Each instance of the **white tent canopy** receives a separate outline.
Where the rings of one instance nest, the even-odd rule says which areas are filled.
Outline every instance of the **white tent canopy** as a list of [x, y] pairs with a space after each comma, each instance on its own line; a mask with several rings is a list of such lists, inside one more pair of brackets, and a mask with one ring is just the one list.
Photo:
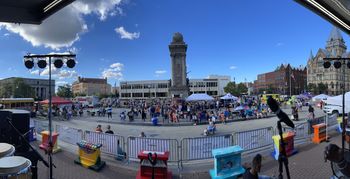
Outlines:
[[316, 96], [315, 96], [311, 99], [314, 101], [321, 100], [325, 100], [329, 98], [330, 97], [332, 97], [325, 94], [321, 94]]
[[227, 94], [220, 98], [220, 99], [229, 100], [237, 100], [238, 98], [229, 93], [227, 93]]
[[187, 101], [207, 101], [214, 100], [214, 98], [210, 96], [205, 93], [196, 93], [198, 94], [193, 94], [189, 96], [186, 100]]
[[[342, 95], [340, 95], [336, 96], [327, 98], [327, 100], [322, 100], [324, 101], [328, 104], [337, 104], [341, 105], [342, 103]], [[345, 93], [345, 101], [346, 105], [349, 104], [350, 104], [350, 92], [346, 92], [348, 93]]]

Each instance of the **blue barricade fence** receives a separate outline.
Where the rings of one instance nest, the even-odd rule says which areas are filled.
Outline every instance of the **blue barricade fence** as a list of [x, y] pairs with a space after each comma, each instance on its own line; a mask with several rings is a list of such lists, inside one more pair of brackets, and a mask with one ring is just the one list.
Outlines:
[[245, 152], [251, 150], [268, 146], [273, 144], [272, 137], [274, 133], [273, 127], [265, 127], [267, 128], [256, 129], [247, 131], [235, 132], [234, 135], [234, 145], [238, 145], [242, 147]]
[[[98, 144], [102, 144], [101, 151], [101, 152], [109, 154], [116, 155], [117, 153], [118, 147], [119, 147], [124, 151], [125, 151], [124, 145], [125, 143], [124, 137], [112, 134], [101, 133], [99, 132], [85, 131], [84, 136], [85, 136], [84, 139], [88, 142]], [[118, 140], [119, 142], [119, 146], [118, 145]]]
[[212, 158], [212, 150], [214, 149], [232, 146], [233, 144], [233, 140], [232, 135], [228, 134], [230, 135], [212, 136], [207, 137], [189, 138], [185, 138], [181, 140], [181, 147], [182, 151], [181, 160], [181, 165], [183, 161], [196, 160]]
[[76, 143], [81, 141], [82, 139], [83, 141], [83, 131], [80, 129], [78, 129], [70, 127], [58, 125], [56, 125], [56, 132], [60, 133], [58, 139], [62, 141], [66, 142], [70, 144], [76, 145]]

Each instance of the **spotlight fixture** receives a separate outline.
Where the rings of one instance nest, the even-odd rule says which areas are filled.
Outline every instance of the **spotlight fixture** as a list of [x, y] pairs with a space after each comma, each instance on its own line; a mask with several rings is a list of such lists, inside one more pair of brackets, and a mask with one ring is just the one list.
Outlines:
[[341, 62], [339, 61], [335, 61], [334, 64], [333, 64], [336, 69], [339, 69], [341, 66]]
[[330, 68], [331, 64], [329, 61], [325, 61], [323, 64], [324, 68], [327, 68], [325, 69]]
[[68, 59], [66, 63], [67, 65], [67, 67], [71, 68], [75, 68], [74, 67], [76, 63], [74, 59]]
[[43, 68], [42, 69], [46, 67], [47, 65], [47, 63], [45, 59], [42, 59], [38, 60], [37, 64], [39, 68]]
[[56, 59], [54, 62], [54, 66], [57, 68], [61, 68], [63, 65], [63, 61], [60, 59]]
[[31, 69], [35, 66], [34, 65], [33, 59], [25, 59], [25, 63], [24, 61], [26, 68]]

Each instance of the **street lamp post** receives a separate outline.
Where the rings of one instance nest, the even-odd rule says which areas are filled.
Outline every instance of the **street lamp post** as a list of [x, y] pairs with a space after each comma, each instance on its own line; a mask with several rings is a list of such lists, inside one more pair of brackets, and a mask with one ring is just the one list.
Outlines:
[[[344, 154], [345, 148], [345, 137], [346, 133], [345, 114], [345, 82], [346, 84], [345, 77], [345, 64], [349, 69], [350, 67], [350, 58], [343, 58], [340, 57], [336, 58], [324, 58], [324, 63], [323, 65], [326, 69], [330, 67], [331, 65], [331, 61], [335, 61], [334, 62], [333, 64], [336, 69], [343, 68], [340, 70], [343, 70], [342, 75], [342, 114], [342, 124], [343, 122], [342, 131], [342, 151]], [[344, 62], [348, 61], [347, 62], [347, 63]], [[348, 118], [349, 120], [349, 115]]]
[[[65, 60], [66, 61], [66, 65], [68, 68], [72, 68], [75, 66], [76, 62], [75, 60], [76, 56], [75, 54], [68, 53], [66, 54], [57, 54], [35, 55], [29, 54], [25, 56], [24, 57], [24, 62], [25, 66], [29, 69], [33, 69], [35, 61], [36, 61], [38, 67], [42, 69], [46, 67], [48, 64], [49, 73], [49, 109], [48, 113], [49, 129], [49, 145], [47, 150], [49, 163], [49, 178], [52, 179], [53, 177], [53, 172], [52, 151], [53, 147], [52, 140], [52, 121], [51, 117], [52, 109], [52, 96], [51, 71], [52, 58], [56, 58], [53, 64], [56, 68], [60, 68], [63, 67], [64, 61]], [[47, 65], [47, 58], [48, 59], [48, 63]]]

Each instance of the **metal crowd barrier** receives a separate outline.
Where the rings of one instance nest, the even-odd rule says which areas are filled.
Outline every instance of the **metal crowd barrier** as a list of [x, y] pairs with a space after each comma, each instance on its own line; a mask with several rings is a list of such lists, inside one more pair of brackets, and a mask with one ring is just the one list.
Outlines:
[[[102, 133], [99, 132], [85, 131], [84, 135], [85, 137], [84, 138], [87, 142], [94, 143], [98, 143], [102, 144], [101, 151], [101, 152], [114, 155], [117, 155], [117, 151], [118, 147], [119, 147], [124, 151], [125, 151], [124, 145], [125, 143], [124, 137], [119, 135]], [[118, 140], [119, 142], [119, 146], [118, 145]]]
[[267, 128], [263, 128], [246, 131], [236, 132], [232, 135], [234, 135], [234, 145], [238, 145], [242, 147], [245, 152], [259, 148], [265, 147], [270, 145], [272, 146], [273, 144], [272, 137], [274, 133], [273, 127], [265, 127]]
[[58, 139], [68, 143], [71, 144], [76, 145], [76, 143], [81, 141], [82, 139], [83, 141], [83, 131], [80, 129], [78, 129], [70, 127], [58, 125], [56, 125], [56, 132], [60, 134], [59, 135]]
[[[309, 124], [308, 122], [305, 122], [295, 125], [295, 128], [293, 129], [287, 126], [282, 126], [283, 130], [283, 132], [294, 131], [295, 133], [294, 141], [295, 140], [301, 140], [308, 139], [310, 138], [309, 129]], [[277, 128], [276, 130], [276, 134], [278, 134]]]
[[308, 120], [309, 126], [309, 134], [313, 134], [314, 132], [314, 130], [312, 126], [315, 125], [325, 122], [326, 116], [321, 116], [323, 117], [319, 117], [312, 120]]
[[138, 153], [143, 150], [148, 151], [158, 151], [160, 152], [169, 151], [170, 154], [168, 162], [178, 162], [178, 166], [179, 164], [179, 154], [180, 152], [178, 142], [176, 139], [159, 139], [153, 138], [133, 137], [128, 137], [127, 140], [127, 153], [129, 161], [132, 160], [137, 160], [138, 158]]
[[325, 116], [327, 117], [327, 127], [332, 129], [332, 128], [336, 127], [335, 128], [338, 126], [338, 122], [337, 119], [338, 115], [336, 114], [332, 114], [334, 115], [329, 115]]
[[[49, 125], [48, 121], [33, 120], [35, 130], [37, 134], [41, 134], [42, 131], [48, 130], [48, 123]], [[53, 127], [52, 130], [53, 131], [54, 131]]]
[[233, 144], [233, 140], [232, 135], [228, 134], [230, 135], [212, 136], [207, 137], [187, 138], [183, 138], [181, 141], [181, 147], [182, 151], [181, 160], [181, 167], [183, 161], [206, 159], [212, 158], [212, 150], [214, 149], [232, 146]]

